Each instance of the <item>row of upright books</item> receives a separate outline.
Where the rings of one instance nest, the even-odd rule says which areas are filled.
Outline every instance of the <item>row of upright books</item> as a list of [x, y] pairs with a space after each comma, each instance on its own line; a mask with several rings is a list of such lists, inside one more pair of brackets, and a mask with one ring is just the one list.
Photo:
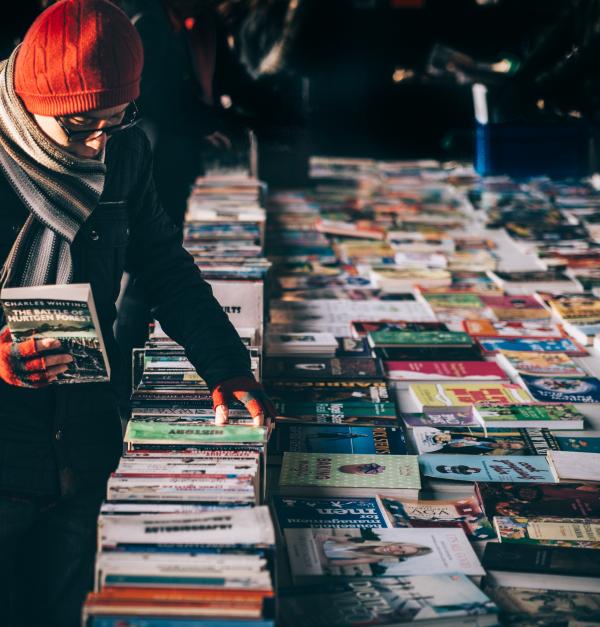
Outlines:
[[600, 394], [595, 339], [600, 319], [596, 262], [600, 259], [594, 215], [600, 215], [600, 195], [588, 181], [481, 179], [469, 168], [426, 162], [390, 162], [313, 158], [311, 189], [273, 192], [268, 198], [267, 253], [273, 264], [273, 285], [262, 377], [279, 413], [270, 442], [268, 471], [272, 510], [277, 521], [280, 619], [283, 626], [343, 627], [370, 624], [570, 626], [600, 623]]
[[[84, 605], [84, 623], [88, 627], [274, 627], [274, 576], [275, 536], [270, 514], [264, 503], [266, 445], [269, 427], [255, 427], [243, 406], [236, 401], [231, 407], [228, 425], [215, 426], [210, 391], [187, 358], [182, 347], [169, 338], [156, 321], [144, 348], [133, 350], [132, 413], [125, 432], [123, 457], [108, 482], [107, 497], [99, 517], [95, 588]], [[270, 264], [262, 256], [265, 213], [261, 205], [262, 185], [246, 174], [205, 176], [197, 181], [190, 196], [184, 244], [194, 258], [249, 350], [254, 375], [260, 377], [263, 328], [264, 276]]]

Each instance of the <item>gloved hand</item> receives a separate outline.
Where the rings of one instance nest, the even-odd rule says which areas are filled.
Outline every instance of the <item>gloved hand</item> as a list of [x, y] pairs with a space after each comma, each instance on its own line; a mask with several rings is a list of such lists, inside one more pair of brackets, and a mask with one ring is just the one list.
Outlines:
[[234, 398], [243, 403], [253, 419], [255, 426], [263, 425], [265, 418], [274, 418], [276, 414], [275, 409], [261, 385], [251, 377], [235, 377], [219, 384], [212, 392], [213, 406], [215, 413], [215, 424], [222, 425], [228, 421], [228, 408], [230, 401]]
[[45, 356], [48, 351], [55, 351], [61, 346], [59, 341], [51, 338], [37, 339], [31, 338], [18, 343], [13, 341], [9, 328], [5, 326], [0, 333], [0, 379], [9, 384], [15, 386], [33, 388], [43, 387], [56, 380], [58, 375], [68, 370], [68, 364], [74, 360], [70, 354], [53, 354]]

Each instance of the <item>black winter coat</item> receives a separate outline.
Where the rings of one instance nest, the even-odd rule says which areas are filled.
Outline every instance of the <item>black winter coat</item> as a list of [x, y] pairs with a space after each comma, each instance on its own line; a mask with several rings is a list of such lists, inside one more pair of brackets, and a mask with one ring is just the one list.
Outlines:
[[[170, 221], [158, 202], [153, 181], [151, 151], [147, 138], [141, 130], [134, 128], [113, 136], [107, 143], [106, 153], [107, 177], [99, 204], [79, 233], [73, 245], [74, 283], [91, 283], [114, 378], [122, 375], [123, 367], [112, 329], [116, 314], [115, 302], [119, 293], [122, 274], [126, 268], [144, 292], [164, 330], [184, 347], [189, 358], [211, 388], [227, 378], [251, 375], [248, 352], [189, 255], [181, 246], [181, 233]], [[80, 384], [31, 389], [9, 386], [0, 380], [0, 493], [56, 495], [100, 487], [117, 464], [122, 448], [121, 426], [112, 384]], [[26, 209], [0, 170], [0, 262], [5, 259], [28, 214]]]

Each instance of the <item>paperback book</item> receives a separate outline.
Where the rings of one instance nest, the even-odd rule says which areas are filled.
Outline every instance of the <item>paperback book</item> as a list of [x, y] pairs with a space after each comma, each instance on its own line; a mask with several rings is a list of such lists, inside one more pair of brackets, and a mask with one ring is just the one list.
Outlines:
[[479, 404], [474, 409], [480, 423], [486, 427], [503, 428], [524, 427], [547, 428], [555, 430], [563, 430], [582, 429], [584, 425], [584, 415], [572, 405], [557, 404], [507, 405]]
[[68, 366], [68, 370], [57, 375], [56, 384], [104, 382], [108, 381], [110, 376], [110, 367], [90, 284], [68, 284], [10, 288], [4, 288], [1, 293], [1, 304], [6, 323], [10, 330], [13, 341], [19, 343], [33, 337], [37, 339], [50, 338], [59, 340], [61, 345], [54, 353], [69, 353], [74, 359]]
[[569, 338], [552, 339], [532, 338], [524, 338], [505, 339], [501, 338], [479, 338], [478, 343], [482, 350], [487, 354], [494, 354], [500, 351], [526, 351], [564, 353], [573, 356], [587, 356], [587, 351], [573, 340]]
[[600, 550], [600, 518], [579, 518], [494, 516], [494, 525], [500, 542], [512, 544], [525, 544], [549, 546], [574, 547]]
[[496, 537], [493, 527], [483, 512], [477, 499], [473, 496], [448, 500], [421, 500], [380, 497], [376, 498], [381, 505], [389, 524], [384, 526], [401, 527], [462, 527], [468, 537], [472, 540], [479, 540], [492, 539]]
[[492, 362], [477, 361], [384, 361], [384, 367], [387, 377], [395, 381], [457, 381], [501, 381], [507, 379], [506, 373], [496, 364]]
[[374, 498], [351, 499], [343, 498], [297, 498], [274, 496], [271, 501], [280, 529], [297, 528], [346, 528], [350, 527], [361, 528], [377, 528], [390, 526], [378, 500]]
[[416, 456], [402, 455], [340, 454], [303, 453], [286, 452], [283, 456], [279, 487], [281, 493], [287, 495], [342, 496], [371, 496], [375, 493], [416, 497], [420, 488], [419, 468]]
[[485, 482], [510, 482], [551, 483], [557, 481], [545, 457], [541, 456], [514, 456], [508, 457], [436, 454], [419, 455], [419, 465], [424, 476], [439, 479], [448, 479], [456, 481]]
[[600, 403], [600, 380], [594, 377], [585, 376], [578, 378], [572, 377], [536, 376], [522, 374], [521, 380], [535, 400], [541, 403]]
[[296, 583], [307, 583], [341, 577], [347, 578], [358, 577], [459, 573], [476, 576], [485, 574], [463, 530], [458, 528], [416, 529], [407, 528], [377, 529], [347, 529], [288, 529], [284, 532], [293, 578]]

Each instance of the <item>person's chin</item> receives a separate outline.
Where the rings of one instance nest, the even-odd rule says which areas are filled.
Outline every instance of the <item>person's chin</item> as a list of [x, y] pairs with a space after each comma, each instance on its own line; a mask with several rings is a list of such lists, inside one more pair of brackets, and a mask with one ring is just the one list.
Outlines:
[[84, 158], [93, 159], [98, 157], [102, 151], [102, 147], [95, 147], [89, 146], [82, 144], [71, 144], [67, 149], [70, 153], [77, 157]]

